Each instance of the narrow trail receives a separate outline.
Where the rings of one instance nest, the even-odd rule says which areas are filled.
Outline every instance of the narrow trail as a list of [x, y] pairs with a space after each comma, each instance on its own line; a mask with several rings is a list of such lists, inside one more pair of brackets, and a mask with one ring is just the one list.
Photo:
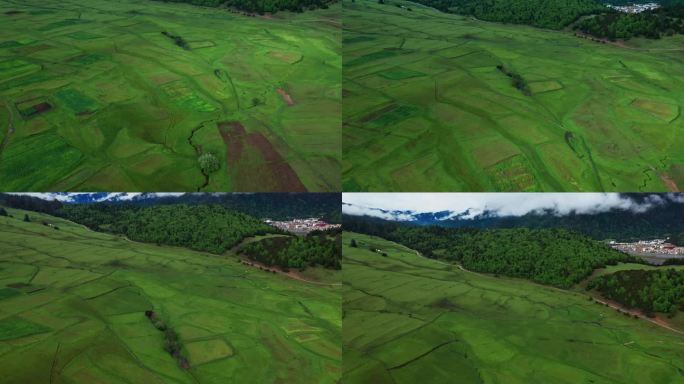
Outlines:
[[596, 302], [605, 305], [616, 310], [620, 311], [647, 321], [651, 323], [671, 331], [679, 334], [684, 335], [684, 331], [681, 331], [670, 326], [663, 321], [658, 319], [653, 319], [648, 317], [637, 311], [628, 309], [621, 306], [612, 302], [607, 301], [596, 298], [592, 298]]
[[13, 134], [14, 130], [14, 118], [12, 109], [10, 106], [9, 102], [5, 102], [5, 107], [7, 108], [8, 114], [8, 124], [6, 133], [1, 143], [0, 144], [0, 161], [2, 157], [2, 154], [8, 141], [10, 136]]
[[261, 263], [260, 263], [245, 259], [241, 259], [245, 264], [255, 268], [261, 268], [269, 272], [276, 272], [276, 273], [287, 277], [296, 280], [311, 284], [323, 286], [342, 286], [342, 283], [325, 283], [308, 280], [293, 272], [285, 272], [277, 268], [271, 266], [267, 266]]

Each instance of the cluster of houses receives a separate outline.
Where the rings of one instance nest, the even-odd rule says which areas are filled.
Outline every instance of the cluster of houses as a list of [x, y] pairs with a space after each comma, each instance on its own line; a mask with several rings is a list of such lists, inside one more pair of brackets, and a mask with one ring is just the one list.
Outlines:
[[330, 224], [318, 218], [307, 218], [305, 219], [296, 219], [288, 221], [276, 221], [268, 219], [264, 220], [264, 222], [285, 231], [297, 234], [306, 234], [315, 230], [324, 231], [330, 229], [341, 227], [341, 224]]
[[657, 239], [653, 240], [643, 240], [636, 242], [625, 243], [612, 241], [608, 244], [613, 248], [631, 254], [671, 255], [684, 255], [684, 247], [674, 245], [662, 239]]
[[620, 6], [611, 5], [607, 5], [608, 7], [624, 13], [639, 13], [650, 10], [656, 9], [660, 7], [660, 4], [653, 2], [649, 3], [641, 4], [635, 4]]

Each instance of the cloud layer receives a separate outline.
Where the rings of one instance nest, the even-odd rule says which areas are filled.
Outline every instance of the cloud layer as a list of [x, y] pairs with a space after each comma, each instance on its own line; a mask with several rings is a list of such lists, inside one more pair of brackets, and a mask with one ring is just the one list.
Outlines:
[[630, 210], [634, 212], [643, 212], [669, 201], [684, 203], [684, 194], [653, 194], [643, 195], [641, 199], [634, 199], [626, 195], [615, 193], [343, 193], [343, 213], [354, 215], [366, 215], [395, 220], [411, 220], [411, 213], [454, 211], [452, 217], [467, 211], [465, 218], [472, 218], [485, 212], [490, 212], [500, 216], [520, 216], [533, 212], [551, 210], [558, 215], [566, 215], [573, 212], [590, 214], [604, 212], [614, 209]]

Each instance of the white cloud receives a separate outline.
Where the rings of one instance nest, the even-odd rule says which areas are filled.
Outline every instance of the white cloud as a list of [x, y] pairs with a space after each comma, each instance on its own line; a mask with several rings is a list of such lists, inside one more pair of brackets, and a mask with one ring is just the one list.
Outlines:
[[343, 202], [352, 205], [343, 205], [343, 212], [352, 215], [368, 215], [392, 219], [393, 215], [377, 210], [427, 212], [435, 212], [448, 210], [458, 214], [468, 211], [468, 219], [490, 210], [501, 216], [519, 216], [532, 212], [551, 210], [559, 215], [566, 215], [570, 213], [597, 213], [617, 209], [631, 210], [637, 212], [642, 212], [667, 201], [684, 202], [684, 194], [652, 194], [647, 196], [640, 202], [618, 193], [343, 193]]

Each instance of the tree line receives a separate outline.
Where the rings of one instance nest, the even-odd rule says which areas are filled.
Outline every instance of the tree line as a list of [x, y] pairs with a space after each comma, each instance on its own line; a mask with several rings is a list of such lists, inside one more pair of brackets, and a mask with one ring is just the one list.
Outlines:
[[301, 270], [317, 266], [337, 270], [341, 269], [341, 233], [331, 236], [322, 232], [303, 237], [291, 236], [272, 237], [250, 243], [240, 249], [239, 253], [245, 255], [251, 260], [270, 266], [276, 266], [285, 271], [294, 268]]
[[638, 309], [649, 316], [653, 316], [655, 312], [665, 313], [673, 317], [678, 310], [684, 310], [684, 270], [676, 270], [672, 268], [656, 270], [631, 270], [619, 271], [609, 275], [601, 276], [593, 280], [588, 284], [587, 289], [597, 289], [604, 297], [618, 302], [626, 307]]
[[302, 12], [306, 10], [311, 10], [319, 8], [325, 9], [337, 0], [160, 0], [166, 2], [174, 2], [187, 3], [195, 5], [211, 7], [217, 7], [221, 6], [233, 8], [248, 12], [252, 12], [260, 14], [269, 13], [274, 13], [280, 11]]
[[482, 20], [506, 23], [531, 25], [537, 27], [553, 29], [562, 29], [575, 21], [584, 15], [594, 14], [606, 10], [605, 6], [593, 0], [417, 0], [417, 2], [437, 9], [444, 12], [454, 13], [471, 16]]
[[609, 12], [586, 18], [573, 27], [574, 29], [593, 36], [601, 38], [606, 38], [610, 40], [623, 39], [629, 39], [635, 37], [643, 37], [653, 39], [658, 39], [664, 36], [671, 36], [677, 34], [684, 34], [684, 5], [673, 5], [636, 14], [613, 12]]
[[603, 243], [576, 232], [558, 228], [536, 229], [520, 228], [500, 229], [452, 228], [433, 226], [418, 226], [351, 216], [344, 216], [344, 230], [379, 236], [416, 250], [427, 257], [440, 259], [461, 264], [464, 268], [474, 271], [524, 278], [540, 283], [567, 288], [579, 282], [591, 274], [594, 269], [624, 261], [637, 262], [634, 257], [612, 249]]
[[190, 205], [182, 204], [145, 206], [94, 204], [72, 204], [62, 206], [57, 213], [61, 217], [84, 225], [94, 230], [123, 235], [132, 240], [163, 245], [179, 246], [201, 251], [222, 254], [248, 237], [270, 233], [279, 233], [279, 230], [255, 218], [220, 205]]

